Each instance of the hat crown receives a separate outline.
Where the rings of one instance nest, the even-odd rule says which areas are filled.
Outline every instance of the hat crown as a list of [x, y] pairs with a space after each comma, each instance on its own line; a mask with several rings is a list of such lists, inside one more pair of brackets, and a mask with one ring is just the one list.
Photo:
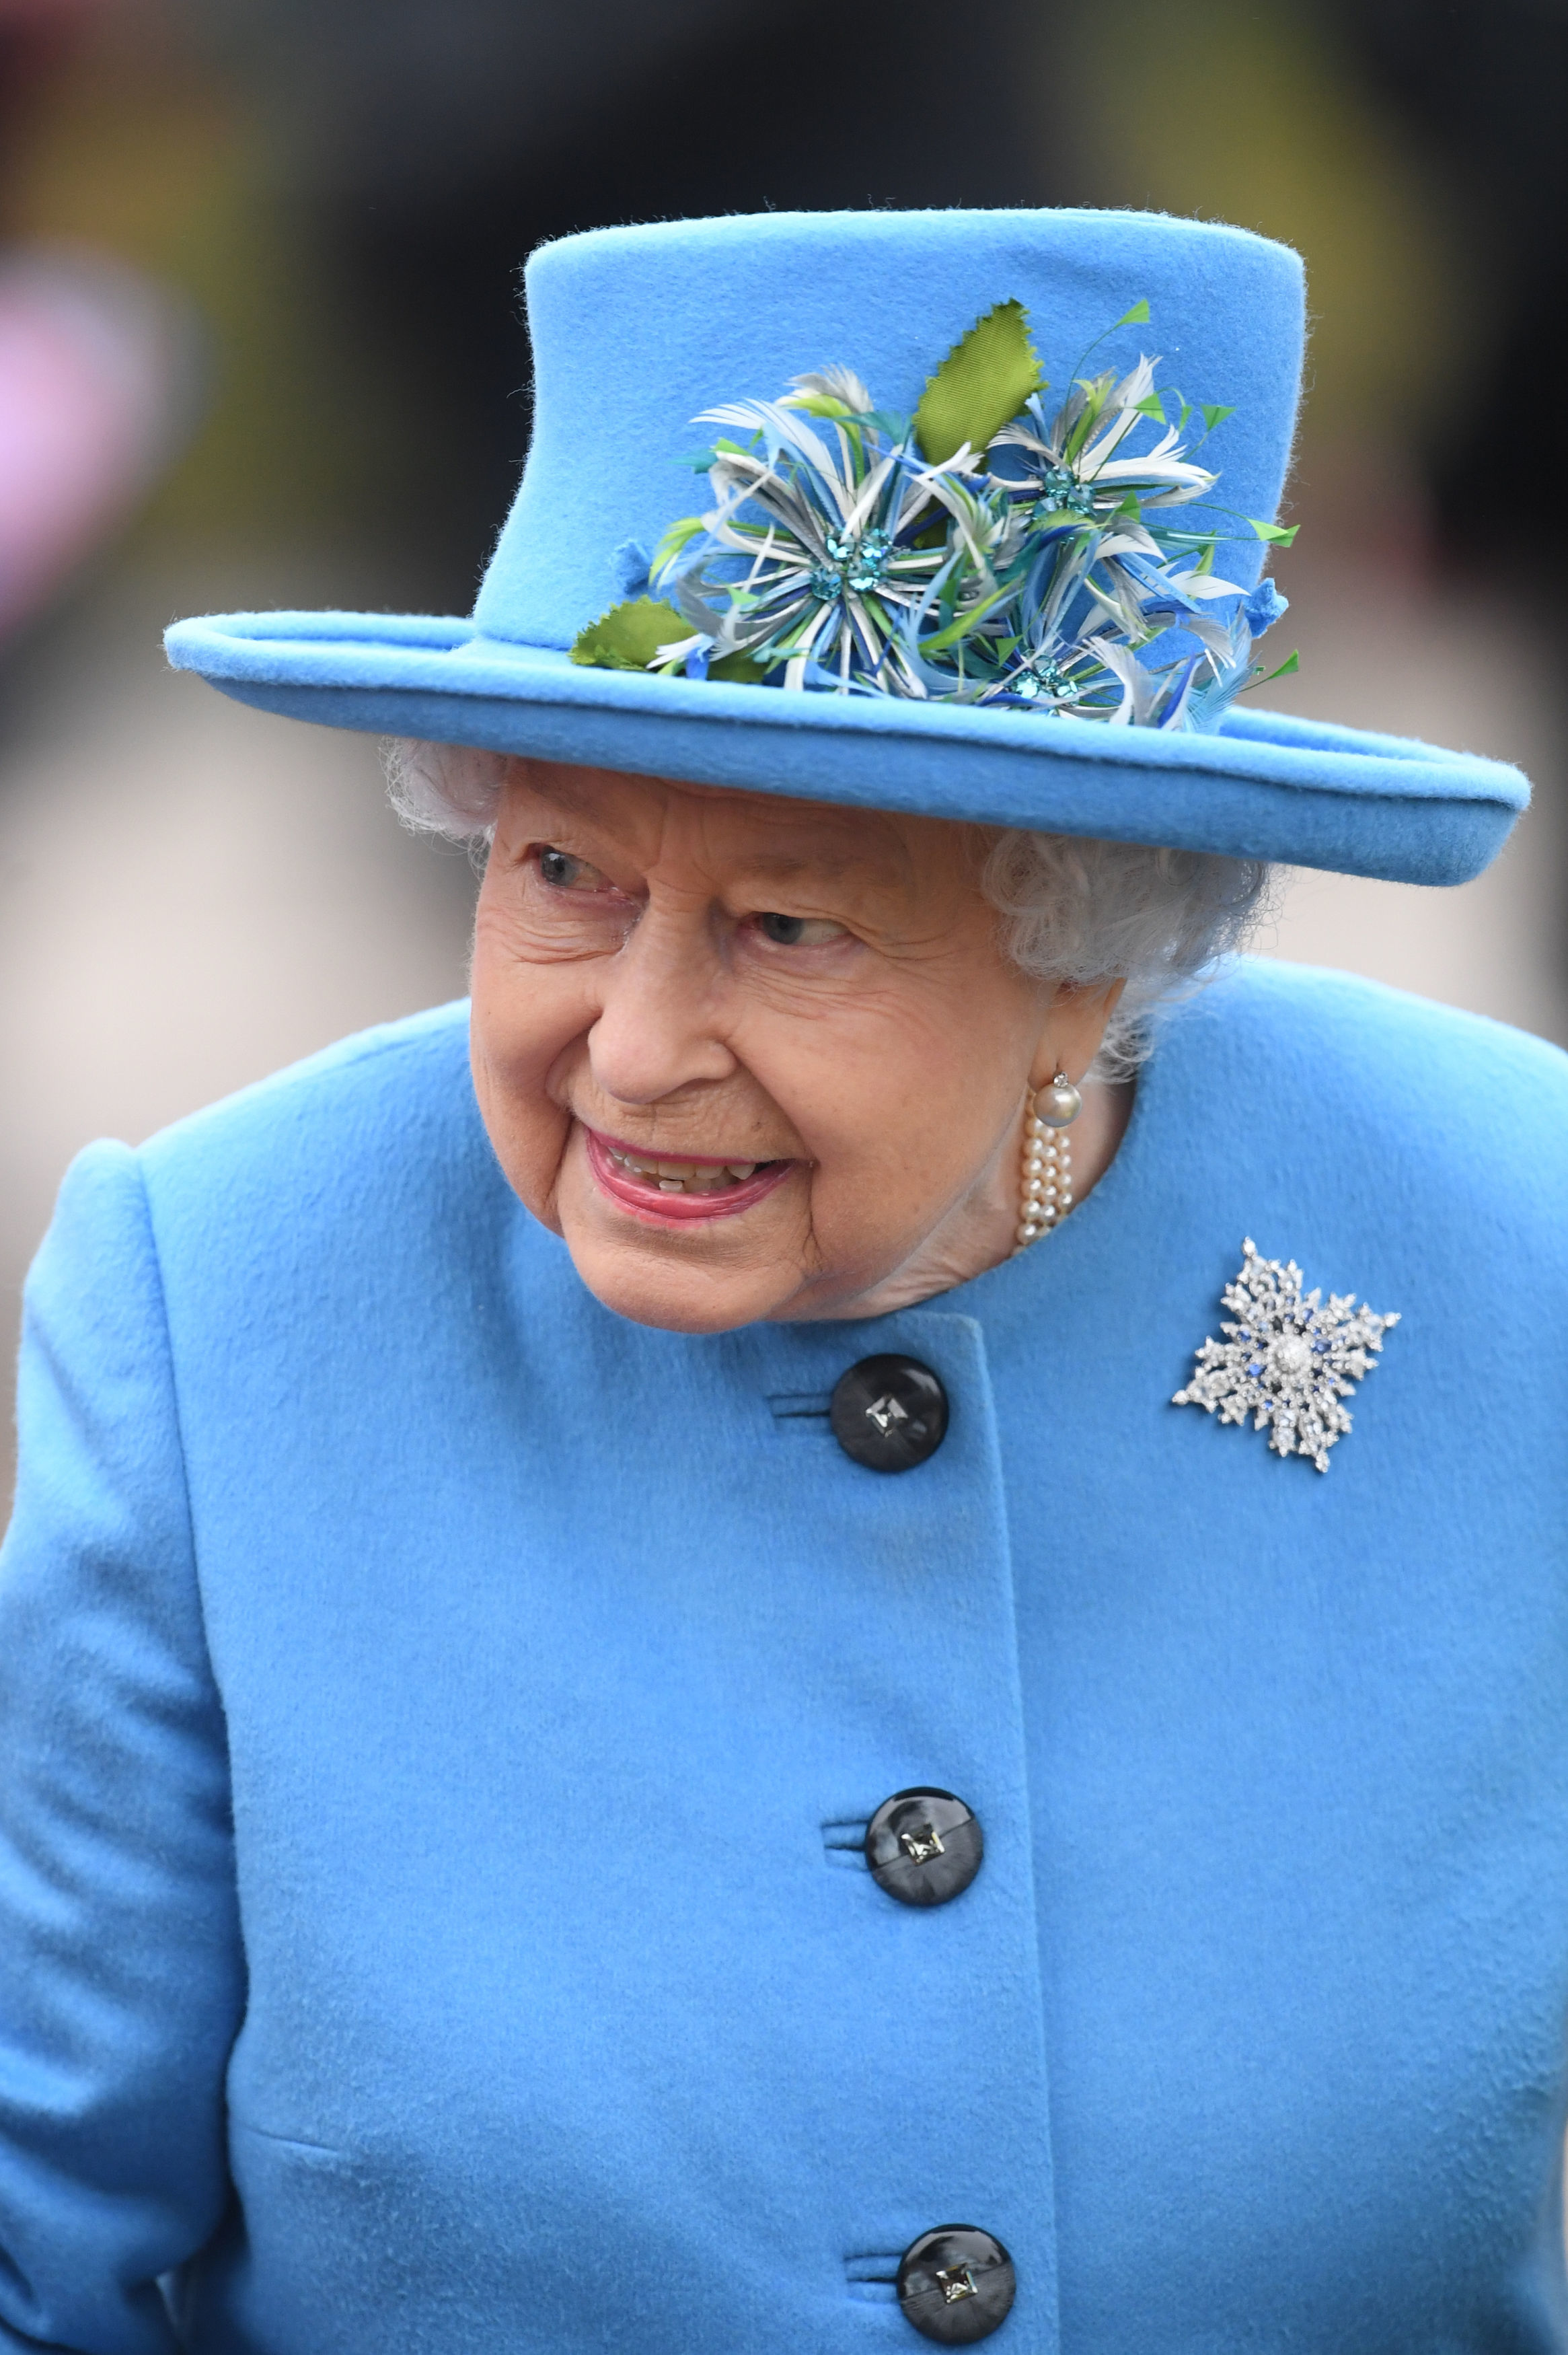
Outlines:
[[[1304, 332], [1303, 272], [1294, 251], [1244, 230], [1150, 214], [1047, 209], [768, 214], [603, 229], [563, 239], [536, 250], [525, 272], [535, 368], [535, 428], [523, 481], [480, 591], [474, 622], [486, 637], [560, 648], [627, 591], [626, 544], [652, 552], [669, 523], [710, 504], [707, 484], [687, 463], [708, 435], [695, 418], [720, 401], [778, 397], [796, 376], [835, 363], [853, 368], [880, 406], [911, 414], [943, 357], [993, 304], [1014, 298], [1026, 305], [1052, 407], [1065, 395], [1090, 344], [1092, 369], [1128, 369], [1142, 351], [1162, 356], [1158, 379], [1192, 400], [1233, 408], [1203, 452], [1221, 476], [1214, 501], [1240, 516], [1272, 518], [1284, 484], [1298, 399]], [[1240, 522], [1223, 570], [1248, 585], [1259, 572], [1265, 549]], [[1142, 297], [1150, 323], [1105, 332]]]

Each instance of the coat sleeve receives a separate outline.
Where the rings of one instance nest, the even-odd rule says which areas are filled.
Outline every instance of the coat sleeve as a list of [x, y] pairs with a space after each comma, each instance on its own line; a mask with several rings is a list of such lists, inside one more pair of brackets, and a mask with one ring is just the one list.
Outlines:
[[98, 1145], [73, 1167], [26, 1287], [18, 1399], [19, 1470], [15, 1514], [0, 1558], [0, 2350], [80, 2350], [80, 2355], [172, 2355], [175, 2343], [158, 2279], [179, 2269], [213, 2235], [230, 2195], [225, 2153], [223, 2077], [244, 2002], [223, 1715], [205, 1644], [161, 1280], [138, 1161], [124, 1146]]

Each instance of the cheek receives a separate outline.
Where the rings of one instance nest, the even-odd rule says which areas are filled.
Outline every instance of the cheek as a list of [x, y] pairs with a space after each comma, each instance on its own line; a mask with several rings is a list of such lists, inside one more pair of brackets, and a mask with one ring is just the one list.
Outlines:
[[471, 1058], [477, 1099], [489, 1136], [510, 1182], [530, 1209], [554, 1222], [550, 1206], [570, 1121], [552, 1095], [551, 1082], [563, 1060], [591, 1026], [596, 1008], [586, 987], [583, 966], [527, 964], [510, 954], [482, 918], [476, 929], [471, 989]]
[[797, 1125], [814, 1162], [814, 1212], [859, 1221], [884, 1217], [895, 1222], [940, 1206], [971, 1182], [1022, 1096], [1038, 1018], [1018, 992], [988, 990], [978, 975], [973, 988], [872, 990], [832, 1021], [784, 1026], [772, 1048], [767, 1084]]

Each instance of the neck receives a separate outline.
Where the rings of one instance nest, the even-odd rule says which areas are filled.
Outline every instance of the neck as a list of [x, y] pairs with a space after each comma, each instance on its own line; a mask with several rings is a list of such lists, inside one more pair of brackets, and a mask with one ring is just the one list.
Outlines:
[[[903, 1265], [868, 1292], [825, 1316], [841, 1319], [875, 1316], [916, 1305], [969, 1281], [1012, 1255], [1018, 1225], [1026, 1105], [1021, 1105], [1015, 1121], [972, 1188]], [[1113, 1161], [1131, 1114], [1134, 1083], [1089, 1082], [1083, 1088], [1083, 1108], [1070, 1129], [1075, 1204], [1067, 1221]], [[1054, 1238], [1047, 1233], [1027, 1248], [1050, 1251]]]

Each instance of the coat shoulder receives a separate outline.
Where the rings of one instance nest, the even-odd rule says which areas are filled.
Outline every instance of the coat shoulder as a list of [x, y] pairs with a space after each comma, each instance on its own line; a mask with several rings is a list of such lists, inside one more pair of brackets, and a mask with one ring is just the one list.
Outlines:
[[1345, 973], [1248, 957], [1235, 960], [1208, 991], [1178, 1010], [1158, 1052], [1214, 1131], [1252, 1132], [1252, 1149], [1318, 1167], [1328, 1157], [1356, 1192], [1385, 1188], [1388, 1200], [1413, 1209], [1439, 1198], [1520, 1231], [1522, 1223], [1550, 1236], [1560, 1252], [1562, 1173], [1568, 1161], [1568, 1055], [1546, 1039]]
[[468, 1062], [468, 1007], [461, 1001], [355, 1035], [160, 1132], [139, 1151], [159, 1252], [185, 1261], [305, 1268], [336, 1255], [363, 1264], [396, 1239], [397, 1257], [440, 1250], [515, 1214], [519, 1207], [496, 1163], [475, 1103]]
[[361, 1156], [383, 1151], [389, 1136], [436, 1126], [461, 1129], [475, 1115], [468, 1076], [468, 1005], [461, 1000], [354, 1034], [168, 1126], [141, 1147], [141, 1158], [152, 1182], [164, 1186], [259, 1152], [275, 1167], [281, 1156], [305, 1164], [316, 1156], [339, 1172]]
[[344, 1123], [361, 1122], [379, 1108], [388, 1118], [400, 1118], [420, 1103], [449, 1108], [455, 1082], [467, 1073], [468, 1002], [460, 1000], [353, 1034], [160, 1130], [141, 1150], [148, 1168], [169, 1172], [239, 1146], [318, 1135], [340, 1146]]
[[1172, 1024], [1171, 1044], [1223, 1056], [1237, 1079], [1254, 1068], [1297, 1100], [1314, 1099], [1330, 1118], [1338, 1106], [1362, 1112], [1382, 1105], [1392, 1126], [1436, 1120], [1450, 1127], [1481, 1123], [1489, 1128], [1530, 1107], [1529, 1129], [1568, 1127], [1568, 1053], [1544, 1039], [1488, 1018], [1457, 1009], [1351, 974], [1256, 957], [1234, 959], [1210, 988], [1179, 1010]]

